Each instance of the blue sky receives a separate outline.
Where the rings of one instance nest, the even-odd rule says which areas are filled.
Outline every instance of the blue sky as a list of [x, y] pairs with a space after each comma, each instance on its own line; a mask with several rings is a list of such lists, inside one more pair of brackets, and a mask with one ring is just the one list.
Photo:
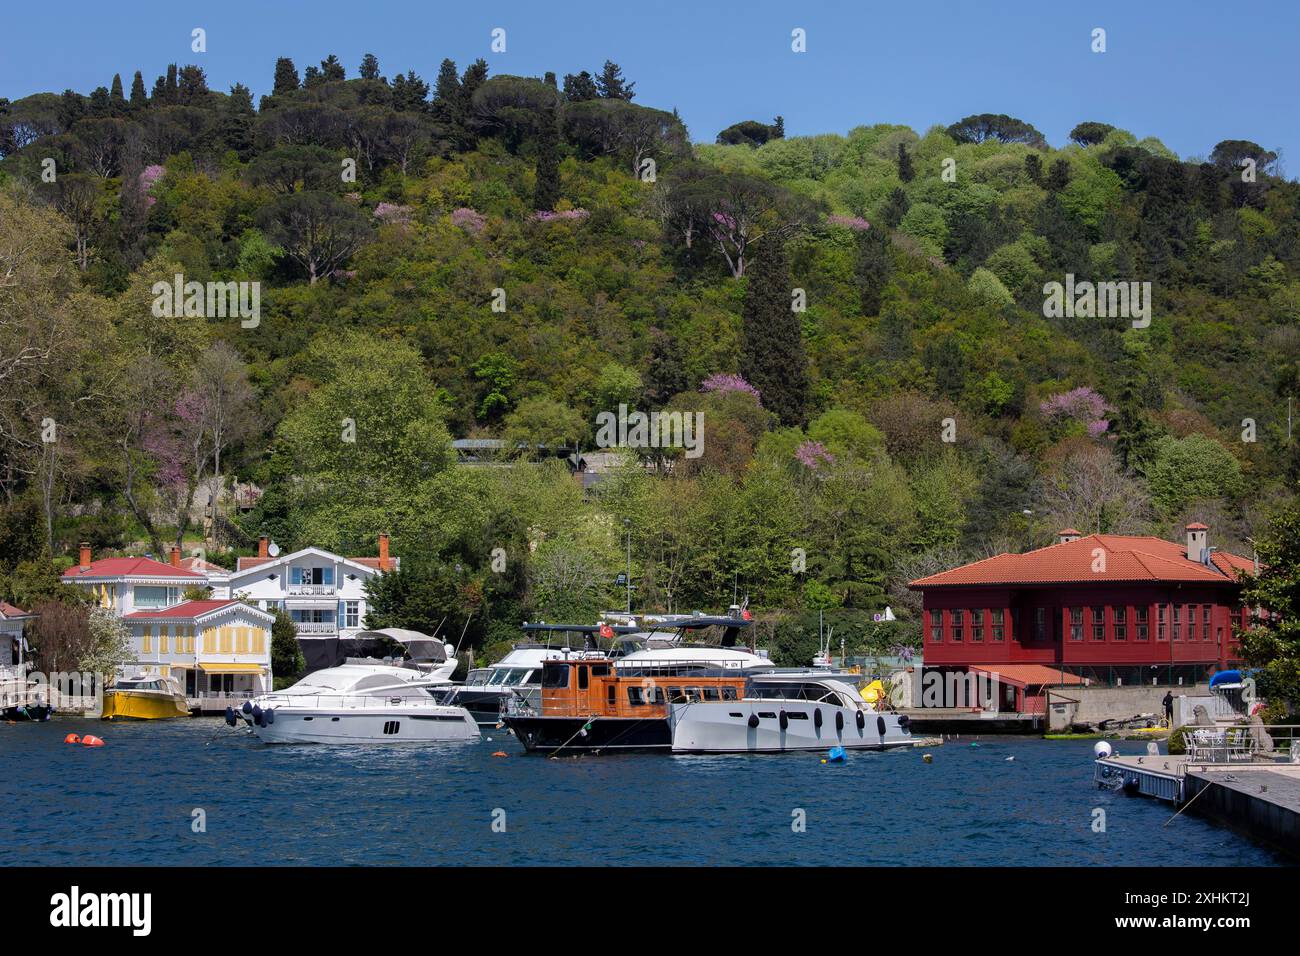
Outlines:
[[[696, 141], [711, 141], [719, 130], [737, 120], [784, 115], [788, 135], [836, 132], [875, 122], [903, 123], [920, 130], [976, 112], [1004, 112], [1033, 123], [1057, 146], [1079, 120], [1100, 120], [1161, 141], [1182, 156], [1205, 156], [1221, 138], [1247, 138], [1282, 152], [1286, 175], [1297, 175], [1286, 159], [1300, 156], [1296, 64], [1300, 6], [1285, 3], [1246, 8], [1205, 0], [1077, 3], [1054, 0], [953, 3], [938, 0], [837, 2], [572, 0], [446, 3], [441, 0], [228, 0], [199, 4], [140, 0], [129, 5], [74, 3], [10, 3], [0, 16], [5, 36], [0, 64], [0, 95], [14, 99], [37, 91], [73, 88], [83, 92], [140, 68], [149, 87], [168, 62], [199, 62], [216, 90], [242, 80], [258, 95], [269, 90], [275, 57], [288, 54], [301, 69], [333, 52], [353, 76], [363, 52], [375, 52], [386, 75], [413, 68], [431, 82], [444, 55], [461, 65], [483, 55], [492, 73], [595, 72], [607, 56], [622, 65], [643, 104], [679, 110]], [[808, 52], [791, 53], [790, 34], [796, 26], [807, 30]], [[190, 30], [207, 29], [208, 53], [190, 52]], [[507, 53], [489, 52], [492, 28], [507, 29]], [[1094, 27], [1107, 30], [1107, 53], [1090, 51]]]

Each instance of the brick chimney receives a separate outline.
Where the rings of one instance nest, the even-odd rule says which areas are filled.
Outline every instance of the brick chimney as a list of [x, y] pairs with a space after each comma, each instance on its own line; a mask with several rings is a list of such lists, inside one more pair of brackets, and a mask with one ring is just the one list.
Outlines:
[[92, 561], [92, 552], [89, 543], [84, 541], [80, 543], [79, 566], [85, 567], [90, 565]]
[[1186, 525], [1186, 538], [1187, 542], [1186, 557], [1190, 560], [1206, 564], [1208, 544], [1208, 528], [1205, 524], [1197, 522]]
[[1072, 528], [1066, 528], [1058, 532], [1058, 543], [1062, 544], [1078, 540], [1081, 536], [1081, 532]]
[[258, 558], [265, 558], [269, 557], [269, 537], [264, 534], [259, 537], [258, 546]]
[[181, 552], [179, 547], [172, 546], [170, 550], [170, 565], [174, 568], [180, 568], [181, 564]]
[[379, 560], [378, 564], [381, 571], [385, 571], [389, 569], [389, 533], [381, 533], [378, 537]]

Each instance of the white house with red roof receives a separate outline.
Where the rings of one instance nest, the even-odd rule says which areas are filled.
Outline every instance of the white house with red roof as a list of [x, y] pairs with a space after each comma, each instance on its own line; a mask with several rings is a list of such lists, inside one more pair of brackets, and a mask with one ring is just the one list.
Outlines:
[[122, 669], [126, 677], [154, 673], [181, 678], [188, 696], [206, 702], [218, 697], [221, 702], [205, 709], [223, 709], [227, 698], [240, 698], [268, 692], [272, 689], [271, 636], [274, 615], [239, 601], [225, 598], [187, 601], [162, 609], [133, 611], [122, 616], [129, 629], [136, 660]]
[[80, 547], [79, 562], [62, 574], [62, 582], [86, 590], [94, 603], [122, 615], [138, 610], [158, 610], [180, 603], [187, 588], [209, 586], [205, 574], [182, 568], [179, 549], [173, 548], [167, 563], [144, 557], [109, 557], [93, 560], [90, 546], [83, 542]]
[[1104, 534], [1083, 535], [1075, 529], [1061, 530], [1056, 544], [1021, 554], [1006, 553], [914, 580], [907, 587], [921, 592], [925, 667], [999, 674], [1006, 695], [999, 709], [1029, 710], [1042, 705], [1041, 688], [1054, 684], [1152, 685], [1191, 686], [1240, 663], [1234, 627], [1248, 627], [1248, 613], [1241, 605], [1241, 576], [1257, 571], [1253, 560], [1209, 547], [1207, 525], [1188, 524], [1185, 544], [1153, 537]]
[[172, 548], [167, 564], [145, 557], [110, 557], [94, 559], [89, 544], [82, 543], [78, 563], [62, 574], [63, 583], [84, 589], [95, 604], [116, 612], [128, 627], [134, 659], [120, 669], [122, 677], [151, 672], [182, 677], [189, 697], [205, 698], [220, 694], [239, 696], [271, 690], [270, 630], [274, 615], [223, 595], [211, 600], [185, 600], [187, 589], [213, 587], [208, 571], [184, 566], [178, 548]]
[[381, 533], [378, 538], [378, 557], [347, 557], [312, 546], [288, 554], [278, 554], [266, 536], [260, 537], [257, 557], [240, 557], [223, 588], [214, 583], [214, 596], [242, 599], [268, 611], [285, 610], [294, 622], [309, 668], [332, 665], [340, 641], [349, 641], [362, 629], [367, 610], [366, 583], [381, 574], [399, 567], [400, 559], [389, 554], [389, 536]]

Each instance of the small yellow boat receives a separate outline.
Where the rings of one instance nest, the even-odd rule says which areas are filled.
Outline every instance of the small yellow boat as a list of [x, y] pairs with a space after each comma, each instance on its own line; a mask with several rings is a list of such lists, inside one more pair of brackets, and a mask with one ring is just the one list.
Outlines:
[[171, 676], [150, 675], [142, 677], [120, 679], [104, 691], [103, 719], [133, 719], [148, 720], [190, 716], [188, 701], [178, 680]]

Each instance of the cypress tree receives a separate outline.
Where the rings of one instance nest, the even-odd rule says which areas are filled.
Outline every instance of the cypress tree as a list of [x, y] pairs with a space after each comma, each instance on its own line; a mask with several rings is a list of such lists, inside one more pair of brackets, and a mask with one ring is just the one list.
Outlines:
[[359, 74], [362, 79], [373, 80], [377, 80], [379, 77], [380, 66], [376, 56], [371, 53], [366, 53], [363, 57], [359, 70]]
[[123, 84], [121, 77], [119, 73], [115, 73], [110, 88], [110, 106], [115, 116], [125, 111], [126, 103]]
[[273, 95], [289, 92], [298, 89], [300, 85], [299, 75], [291, 58], [281, 57], [276, 60], [274, 75]]
[[904, 145], [899, 142], [897, 152], [897, 159], [898, 175], [901, 181], [905, 183], [912, 181], [915, 174], [911, 159]]
[[872, 228], [859, 234], [858, 247], [858, 258], [854, 269], [859, 286], [861, 308], [865, 315], [874, 316], [879, 314], [883, 290], [891, 274], [892, 264], [888, 252], [889, 241], [883, 230]]
[[168, 103], [176, 103], [179, 99], [178, 69], [176, 63], [168, 64], [166, 75], [166, 99]]
[[545, 110], [542, 118], [537, 147], [538, 149], [535, 174], [535, 188], [533, 202], [534, 209], [540, 211], [553, 209], [561, 191], [559, 171], [559, 133], [557, 112], [553, 107]]
[[131, 89], [130, 100], [130, 105], [134, 108], [142, 108], [147, 105], [148, 99], [141, 72], [137, 70], [134, 75]]
[[881, 212], [881, 218], [888, 227], [892, 229], [897, 228], [905, 216], [911, 204], [902, 188], [895, 188], [892, 192]]
[[783, 245], [777, 237], [769, 235], [747, 271], [747, 283], [742, 312], [742, 340], [741, 375], [758, 389], [764, 406], [776, 414], [783, 426], [801, 426], [805, 421], [809, 386], [807, 364], [799, 315], [791, 310], [791, 284], [788, 261]]

